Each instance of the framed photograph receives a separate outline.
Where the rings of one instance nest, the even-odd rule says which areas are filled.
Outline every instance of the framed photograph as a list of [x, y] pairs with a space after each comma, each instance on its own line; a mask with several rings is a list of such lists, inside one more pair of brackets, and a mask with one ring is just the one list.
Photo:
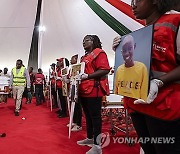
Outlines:
[[86, 63], [82, 62], [78, 64], [73, 64], [71, 67], [70, 72], [70, 76], [73, 77], [81, 73], [84, 73], [85, 65], [85, 64]]
[[[67, 82], [66, 84], [64, 80], [62, 80], [62, 92], [63, 96], [68, 96], [68, 91]], [[62, 77], [64, 77], [68, 75], [69, 73], [69, 69], [70, 68], [66, 67], [61, 69], [61, 73]]]
[[148, 91], [149, 89], [150, 73], [151, 56], [152, 46], [153, 24], [151, 25], [133, 32], [122, 37], [119, 45], [116, 50], [115, 55], [115, 66], [114, 87], [114, 93], [120, 95], [129, 97], [137, 99], [142, 99], [146, 101], [147, 99]]
[[64, 76], [68, 75], [69, 74], [69, 70], [68, 67], [64, 67], [66, 68], [61, 69], [61, 75]]

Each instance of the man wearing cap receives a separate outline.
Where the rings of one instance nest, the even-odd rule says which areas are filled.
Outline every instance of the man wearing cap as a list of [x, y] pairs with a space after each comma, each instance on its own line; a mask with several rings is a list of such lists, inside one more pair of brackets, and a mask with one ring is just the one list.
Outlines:
[[[59, 97], [61, 106], [61, 109], [58, 116], [59, 118], [66, 117], [67, 115], [66, 98], [67, 97], [63, 96], [62, 91], [62, 82], [61, 69], [64, 68], [64, 65], [69, 66], [69, 63], [67, 59], [65, 58], [66, 59], [62, 58], [58, 58], [60, 59], [57, 59], [57, 72], [56, 85], [58, 92]], [[65, 65], [63, 61], [65, 60]]]

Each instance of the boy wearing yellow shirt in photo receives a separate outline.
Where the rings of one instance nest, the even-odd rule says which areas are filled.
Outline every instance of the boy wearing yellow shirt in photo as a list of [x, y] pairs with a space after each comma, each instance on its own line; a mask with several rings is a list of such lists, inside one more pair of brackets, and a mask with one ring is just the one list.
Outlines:
[[122, 43], [122, 55], [124, 60], [124, 64], [120, 65], [117, 70], [116, 72], [115, 79], [115, 88], [114, 93], [117, 94], [133, 98], [136, 98], [145, 100], [147, 99], [148, 87], [148, 72], [146, 67], [143, 63], [139, 62], [133, 60], [133, 53], [135, 49], [136, 45], [134, 42], [134, 38], [130, 35], [127, 35], [124, 39]]

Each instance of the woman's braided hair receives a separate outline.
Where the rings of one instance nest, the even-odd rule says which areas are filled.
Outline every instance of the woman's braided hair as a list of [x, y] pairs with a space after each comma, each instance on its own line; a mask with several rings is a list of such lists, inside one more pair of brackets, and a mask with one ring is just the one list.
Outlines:
[[93, 41], [93, 51], [95, 48], [99, 48], [102, 49], [102, 45], [100, 44], [102, 44], [98, 36], [96, 35], [86, 35], [85, 38], [88, 37]]

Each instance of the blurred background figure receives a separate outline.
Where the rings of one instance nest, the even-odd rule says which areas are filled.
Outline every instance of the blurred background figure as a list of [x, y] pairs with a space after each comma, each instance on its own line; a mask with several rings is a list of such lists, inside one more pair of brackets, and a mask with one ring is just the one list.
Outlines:
[[[63, 96], [62, 89], [62, 80], [61, 69], [62, 69], [66, 66], [64, 65], [69, 66], [69, 62], [68, 59], [64, 58], [60, 58], [58, 59], [57, 60], [57, 72], [56, 85], [57, 89], [60, 102], [61, 109], [58, 114], [59, 114], [58, 117], [60, 118], [67, 117], [67, 101], [65, 96]], [[64, 62], [65, 60], [65, 64]]]
[[7, 103], [7, 99], [9, 94], [9, 88], [10, 76], [8, 72], [8, 68], [4, 68], [2, 74], [1, 72], [0, 81], [0, 92], [1, 90], [0, 98], [0, 102], [2, 102]]
[[[74, 131], [78, 131], [82, 130], [82, 125], [81, 127], [82, 123], [82, 109], [81, 104], [79, 98], [78, 100], [75, 104], [74, 113], [73, 120], [72, 129], [70, 130]], [[75, 54], [77, 55], [72, 56], [70, 61], [71, 65], [76, 64], [77, 64], [78, 58], [81, 58], [77, 56], [79, 55]], [[71, 77], [72, 76], [68, 77], [71, 78]]]
[[2, 70], [0, 68], [0, 76], [2, 74]]
[[9, 78], [10, 78], [10, 74], [8, 72], [8, 68], [6, 66], [3, 71], [3, 74], [1, 75], [6, 76]]
[[36, 102], [36, 106], [40, 105], [42, 102], [43, 101], [44, 101], [43, 86], [43, 85], [46, 86], [46, 82], [44, 74], [42, 72], [41, 68], [39, 68], [37, 73], [35, 75], [35, 90]]
[[53, 97], [53, 108], [58, 108], [57, 98], [57, 94], [56, 81], [56, 75], [57, 77], [56, 69], [56, 65], [57, 64], [53, 63], [50, 65], [51, 67], [50, 80], [51, 84], [50, 82], [51, 89], [51, 93]]

